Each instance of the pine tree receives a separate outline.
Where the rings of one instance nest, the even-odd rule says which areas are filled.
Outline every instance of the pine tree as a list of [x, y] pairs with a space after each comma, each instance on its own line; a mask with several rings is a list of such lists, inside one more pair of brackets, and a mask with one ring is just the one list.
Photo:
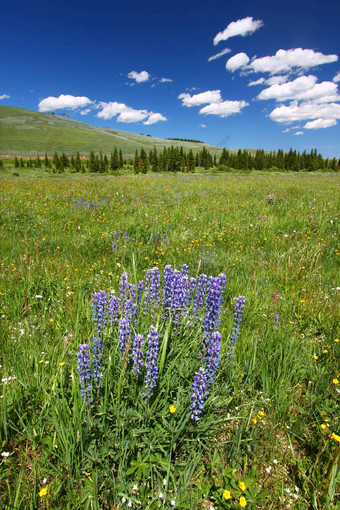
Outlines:
[[15, 157], [14, 163], [14, 167], [17, 168], [19, 168], [19, 161], [17, 157]]
[[135, 154], [133, 166], [135, 174], [138, 174], [140, 170], [139, 165], [139, 157], [137, 149], [136, 148]]

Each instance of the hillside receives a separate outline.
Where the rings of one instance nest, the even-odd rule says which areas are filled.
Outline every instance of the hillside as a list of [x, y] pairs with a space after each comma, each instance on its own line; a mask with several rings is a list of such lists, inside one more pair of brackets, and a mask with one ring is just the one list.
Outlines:
[[87, 155], [91, 149], [96, 152], [111, 153], [114, 148], [121, 149], [124, 156], [133, 156], [136, 149], [140, 150], [142, 147], [148, 151], [155, 146], [159, 149], [171, 146], [183, 146], [186, 150], [192, 149], [196, 152], [206, 146], [212, 154], [219, 154], [221, 149], [205, 144], [162, 139], [115, 130], [91, 126], [81, 122], [55, 115], [6, 106], [0, 106], [0, 154], [27, 155], [46, 154], [51, 155], [56, 151], [72, 154], [78, 153]]

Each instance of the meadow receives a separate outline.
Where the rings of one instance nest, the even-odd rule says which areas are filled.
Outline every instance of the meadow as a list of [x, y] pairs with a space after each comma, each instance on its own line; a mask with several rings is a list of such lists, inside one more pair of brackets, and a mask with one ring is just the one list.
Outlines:
[[[24, 170], [16, 177], [7, 173], [1, 178], [0, 385], [0, 488], [2, 509], [217, 509], [269, 509], [334, 510], [340, 507], [340, 419], [339, 242], [339, 174], [321, 173], [260, 173], [212, 175], [52, 175], [39, 171], [26, 176]], [[185, 304], [166, 305], [169, 267], [187, 289]], [[131, 331], [123, 344], [124, 292], [137, 293]], [[216, 284], [218, 288], [213, 328], [207, 327], [210, 291]], [[205, 308], [195, 309], [200, 275], [206, 275], [210, 286], [204, 288]], [[136, 347], [136, 335], [142, 334], [145, 342]], [[135, 360], [138, 353], [144, 356], [144, 366]]]

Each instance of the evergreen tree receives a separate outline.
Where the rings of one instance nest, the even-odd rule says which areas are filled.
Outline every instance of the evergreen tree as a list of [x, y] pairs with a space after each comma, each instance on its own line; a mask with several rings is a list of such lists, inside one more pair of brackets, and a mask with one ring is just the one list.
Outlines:
[[17, 157], [15, 157], [14, 163], [14, 167], [17, 168], [19, 168], [19, 161]]
[[138, 174], [140, 170], [139, 165], [139, 158], [138, 151], [136, 148], [135, 154], [133, 166], [135, 174]]

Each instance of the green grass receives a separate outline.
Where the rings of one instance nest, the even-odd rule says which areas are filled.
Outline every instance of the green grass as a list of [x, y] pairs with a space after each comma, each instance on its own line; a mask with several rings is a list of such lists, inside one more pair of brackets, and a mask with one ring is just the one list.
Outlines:
[[[130, 500], [134, 509], [171, 508], [210, 509], [238, 508], [241, 496], [247, 497], [247, 509], [267, 509], [336, 510], [340, 505], [339, 484], [339, 385], [332, 381], [340, 378], [339, 305], [339, 176], [335, 174], [231, 174], [223, 175], [53, 176], [40, 171], [13, 177], [8, 169], [1, 181], [0, 381], [0, 452], [9, 452], [9, 457], [0, 457], [0, 489], [2, 504], [21, 509], [111, 509], [126, 508]], [[99, 290], [118, 291], [119, 278], [126, 269], [133, 282], [145, 277], [146, 270], [156, 265], [162, 270], [168, 263], [177, 268], [188, 263], [190, 276], [227, 274], [222, 321], [222, 361], [200, 421], [195, 426], [188, 418], [193, 373], [198, 370], [200, 330], [184, 327], [178, 336], [159, 317], [161, 373], [154, 397], [147, 404], [140, 394], [142, 385], [133, 379], [128, 368], [121, 369], [117, 327], [108, 330], [105, 350], [103, 386], [90, 410], [82, 403], [76, 366], [78, 345], [92, 341], [94, 329], [91, 317], [91, 294]], [[233, 358], [228, 355], [235, 296], [246, 296], [246, 308]], [[154, 319], [143, 315], [137, 328], [146, 335]], [[117, 239], [115, 252], [111, 247], [115, 232], [127, 232], [131, 240]], [[94, 209], [79, 205], [80, 198], [97, 205]], [[170, 404], [177, 406], [174, 414], [169, 413]], [[38, 496], [41, 489], [47, 488], [47, 495]], [[232, 499], [222, 497], [227, 489]]]
[[206, 146], [213, 155], [221, 153], [221, 149], [200, 143], [181, 142], [152, 137], [116, 130], [91, 126], [81, 122], [53, 115], [12, 107], [0, 106], [0, 154], [9, 155], [29, 155], [33, 156], [45, 154], [53, 155], [54, 151], [64, 152], [69, 155], [78, 153], [88, 155], [91, 150], [110, 154], [114, 149], [121, 150], [124, 156], [133, 157], [136, 149], [140, 150], [143, 146], [148, 151], [155, 147], [159, 150], [165, 147], [181, 146], [186, 150], [192, 149], [196, 153]]

